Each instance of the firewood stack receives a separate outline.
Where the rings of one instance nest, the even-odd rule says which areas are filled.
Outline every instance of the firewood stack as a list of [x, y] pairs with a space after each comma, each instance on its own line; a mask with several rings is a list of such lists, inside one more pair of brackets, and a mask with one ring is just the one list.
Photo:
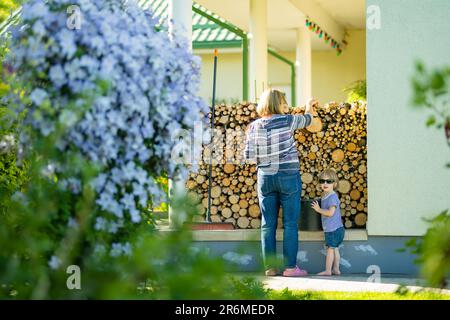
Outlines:
[[[319, 199], [321, 192], [317, 175], [323, 170], [330, 167], [337, 171], [340, 182], [337, 190], [341, 201], [341, 212], [346, 229], [365, 227], [367, 218], [366, 115], [366, 104], [362, 102], [350, 104], [339, 104], [331, 102], [318, 109], [319, 117], [314, 119], [312, 125], [305, 129], [295, 131], [295, 138], [301, 161], [302, 185], [302, 199]], [[215, 131], [213, 143], [204, 146], [198, 173], [191, 173], [187, 182], [187, 188], [201, 199], [199, 216], [195, 219], [203, 222], [208, 205], [208, 165], [212, 154], [212, 197], [211, 218], [213, 222], [232, 222], [237, 229], [260, 228], [261, 220], [256, 188], [257, 172], [255, 165], [245, 164], [243, 153], [245, 142], [245, 132], [247, 125], [257, 118], [256, 108], [255, 104], [243, 103], [235, 105], [217, 105], [215, 112]], [[291, 114], [304, 114], [304, 108], [291, 109]], [[278, 226], [282, 226], [280, 217]]]

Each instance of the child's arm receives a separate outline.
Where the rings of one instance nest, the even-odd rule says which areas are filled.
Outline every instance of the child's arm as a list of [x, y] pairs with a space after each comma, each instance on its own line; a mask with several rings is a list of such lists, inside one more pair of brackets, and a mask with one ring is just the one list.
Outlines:
[[314, 201], [312, 204], [312, 208], [317, 212], [322, 215], [329, 217], [333, 216], [334, 212], [335, 214], [336, 207], [334, 206], [332, 206], [328, 209], [327, 210], [325, 209], [320, 208], [320, 207], [317, 201]]

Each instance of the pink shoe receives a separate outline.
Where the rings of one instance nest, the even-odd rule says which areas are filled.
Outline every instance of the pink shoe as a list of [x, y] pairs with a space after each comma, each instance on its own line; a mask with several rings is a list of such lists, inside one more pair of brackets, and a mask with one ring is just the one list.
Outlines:
[[297, 266], [293, 269], [288, 269], [284, 270], [283, 275], [285, 277], [296, 277], [307, 276], [308, 274], [306, 270], [302, 270]]

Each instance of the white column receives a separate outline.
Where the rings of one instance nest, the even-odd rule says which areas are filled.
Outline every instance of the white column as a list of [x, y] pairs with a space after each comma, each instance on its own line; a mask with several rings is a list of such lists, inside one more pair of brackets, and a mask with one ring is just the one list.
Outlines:
[[250, 0], [250, 21], [249, 32], [251, 35], [249, 41], [249, 95], [250, 101], [255, 101], [261, 95], [263, 88], [268, 89], [268, 77], [267, 54], [268, 43], [267, 40], [267, 0]]
[[190, 50], [192, 50], [192, 0], [169, 0], [169, 6], [168, 4], [169, 12], [169, 34], [172, 40], [174, 34], [180, 35], [188, 40]]
[[[183, 37], [188, 41], [189, 50], [192, 51], [192, 0], [169, 0], [168, 10], [169, 8], [169, 36], [172, 41], [175, 35]], [[169, 200], [173, 199], [176, 194], [178, 196], [185, 192], [184, 182], [178, 177], [173, 177], [173, 179], [169, 179], [168, 192], [169, 190]], [[174, 213], [172, 208], [169, 204], [168, 210], [169, 222], [170, 226], [174, 226]], [[187, 218], [178, 216], [176, 220], [182, 222]]]
[[305, 25], [297, 29], [296, 46], [296, 87], [297, 105], [304, 105], [311, 96], [312, 98], [312, 74], [311, 70], [312, 62], [311, 33]]

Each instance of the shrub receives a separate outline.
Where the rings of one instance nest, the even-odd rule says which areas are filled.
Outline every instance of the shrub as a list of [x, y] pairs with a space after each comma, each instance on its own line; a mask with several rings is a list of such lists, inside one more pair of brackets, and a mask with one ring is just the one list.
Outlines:
[[367, 91], [366, 80], [358, 80], [343, 89], [344, 92], [347, 93], [347, 102], [351, 103], [357, 101], [361, 100], [366, 101], [367, 99]]
[[[450, 148], [450, 110], [449, 106], [450, 88], [450, 67], [444, 67], [429, 71], [421, 62], [417, 62], [415, 73], [412, 79], [413, 96], [412, 97], [412, 105], [418, 108], [424, 108], [431, 112], [426, 122], [427, 126], [436, 128], [442, 130], [448, 145]], [[433, 286], [446, 287], [446, 278], [450, 276], [450, 218], [449, 209], [447, 208], [440, 214], [428, 221], [431, 224], [422, 239], [418, 239], [414, 238], [407, 243], [407, 247], [411, 248], [413, 253], [418, 254], [417, 262], [421, 264], [423, 274]], [[447, 168], [450, 168], [450, 162], [447, 162]]]
[[15, 192], [19, 191], [26, 181], [26, 162], [19, 163], [17, 157], [17, 147], [16, 142], [18, 137], [16, 128], [17, 124], [16, 118], [8, 109], [6, 104], [2, 101], [4, 96], [9, 92], [9, 87], [5, 82], [8, 67], [3, 65], [8, 46], [7, 38], [0, 41], [0, 214], [6, 214], [10, 202], [9, 199]]

